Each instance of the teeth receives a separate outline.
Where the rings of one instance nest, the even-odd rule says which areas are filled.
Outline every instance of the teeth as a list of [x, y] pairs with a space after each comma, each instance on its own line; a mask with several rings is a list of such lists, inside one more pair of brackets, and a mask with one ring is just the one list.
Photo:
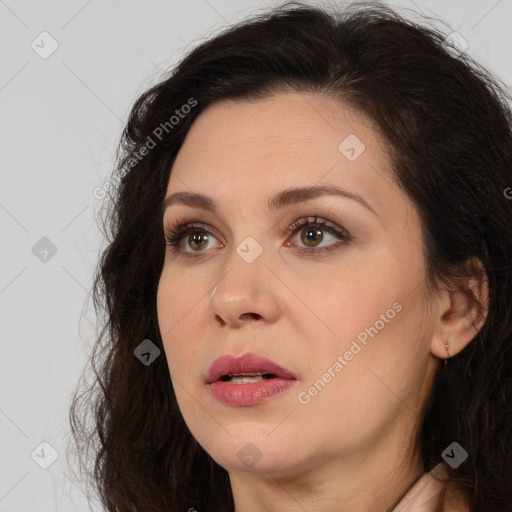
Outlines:
[[265, 380], [261, 374], [255, 376], [251, 376], [247, 374], [243, 376], [234, 376], [228, 381], [232, 384], [242, 384], [256, 382], [260, 381]]
[[229, 382], [232, 384], [242, 384], [262, 381], [263, 380], [268, 380], [275, 377], [273, 374], [269, 374], [260, 372], [254, 372], [252, 373], [247, 373], [236, 375], [231, 374], [222, 376], [220, 380], [225, 382]]

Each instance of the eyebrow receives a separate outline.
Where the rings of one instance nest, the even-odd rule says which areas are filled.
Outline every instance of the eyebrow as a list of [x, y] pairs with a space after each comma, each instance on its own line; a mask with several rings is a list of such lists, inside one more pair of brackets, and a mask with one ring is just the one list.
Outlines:
[[[360, 196], [331, 185], [322, 185], [309, 187], [292, 188], [281, 191], [267, 201], [267, 207], [270, 212], [279, 210], [286, 207], [327, 195], [334, 196], [339, 196], [355, 200], [379, 217], [373, 208]], [[162, 207], [162, 212], [172, 205], [177, 204], [198, 208], [213, 213], [217, 211], [217, 205], [214, 200], [202, 194], [184, 191], [182, 192], [177, 192], [164, 199]]]

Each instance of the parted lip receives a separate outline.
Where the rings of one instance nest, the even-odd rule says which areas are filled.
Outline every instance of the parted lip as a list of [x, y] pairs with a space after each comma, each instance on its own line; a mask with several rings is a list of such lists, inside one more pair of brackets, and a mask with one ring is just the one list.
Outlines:
[[221, 356], [214, 361], [207, 372], [206, 381], [209, 384], [218, 380], [224, 375], [240, 375], [246, 373], [252, 373], [257, 372], [262, 373], [271, 374], [278, 378], [297, 380], [297, 376], [294, 373], [278, 364], [265, 357], [251, 353], [246, 353], [239, 356], [234, 356], [229, 354]]

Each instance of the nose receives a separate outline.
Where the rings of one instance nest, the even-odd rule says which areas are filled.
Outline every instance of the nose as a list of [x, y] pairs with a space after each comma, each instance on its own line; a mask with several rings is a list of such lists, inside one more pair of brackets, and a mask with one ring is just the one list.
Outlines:
[[220, 326], [229, 326], [235, 328], [239, 328], [246, 324], [255, 322], [264, 323], [270, 323], [275, 322], [279, 314], [279, 301], [275, 291], [279, 282], [267, 266], [267, 263], [261, 254], [253, 263], [247, 263], [233, 248], [233, 252], [223, 268], [222, 276], [215, 285], [210, 295], [209, 304], [209, 313], [212, 319]]

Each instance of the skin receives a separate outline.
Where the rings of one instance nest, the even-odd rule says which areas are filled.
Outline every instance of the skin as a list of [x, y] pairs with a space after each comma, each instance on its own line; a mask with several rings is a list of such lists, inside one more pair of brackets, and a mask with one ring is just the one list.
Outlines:
[[[215, 214], [180, 204], [171, 205], [164, 214], [163, 224], [197, 222], [210, 232], [206, 241], [194, 244], [194, 238], [185, 234], [180, 247], [186, 253], [202, 253], [197, 259], [180, 258], [167, 247], [157, 297], [157, 310], [166, 356], [179, 407], [192, 434], [215, 461], [228, 471], [237, 512], [275, 511], [382, 512], [392, 505], [422, 472], [420, 457], [411, 442], [437, 366], [446, 356], [445, 343], [449, 343], [448, 356], [453, 356], [468, 344], [483, 324], [461, 293], [448, 289], [427, 302], [420, 220], [413, 204], [394, 184], [384, 144], [374, 124], [347, 105], [321, 95], [280, 92], [261, 101], [220, 101], [205, 109], [193, 124], [172, 167], [166, 197], [178, 191], [198, 192], [213, 198], [219, 206]], [[204, 378], [214, 359], [225, 354], [238, 355], [247, 352], [258, 353], [293, 371], [299, 378], [293, 388], [255, 407], [231, 407], [214, 400]], [[325, 195], [269, 214], [265, 201], [282, 189], [330, 184], [363, 197], [375, 213], [353, 199]], [[362, 331], [373, 326], [397, 301], [402, 307], [360, 350], [307, 404], [299, 403], [298, 396], [305, 393], [346, 353]], [[317, 215], [352, 233], [353, 241], [325, 254], [300, 254], [300, 249], [335, 246], [340, 240], [323, 229], [312, 245], [307, 246], [307, 225], [292, 233], [287, 229], [295, 220]], [[352, 162], [337, 147], [351, 133], [365, 143], [365, 150]], [[250, 264], [235, 249], [250, 235], [264, 251]], [[262, 457], [251, 467], [237, 457], [237, 453], [250, 442]], [[479, 291], [481, 282], [469, 283]]]
[[[443, 484], [442, 480], [446, 479], [448, 475], [444, 463], [436, 465], [433, 470], [421, 477], [413, 487], [409, 490], [392, 512], [404, 512], [408, 511], [419, 512], [435, 512], [439, 494], [441, 492]], [[469, 503], [463, 493], [452, 486], [448, 488], [444, 510], [451, 512], [470, 512]]]

